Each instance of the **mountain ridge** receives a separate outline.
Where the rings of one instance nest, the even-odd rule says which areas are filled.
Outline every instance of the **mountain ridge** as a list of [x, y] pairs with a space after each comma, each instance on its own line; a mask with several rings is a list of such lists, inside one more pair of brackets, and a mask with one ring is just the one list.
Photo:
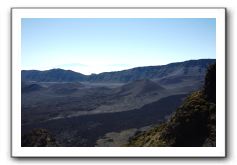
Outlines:
[[85, 75], [71, 70], [57, 69], [53, 69], [44, 71], [32, 70], [21, 70], [22, 81], [27, 81], [48, 82], [86, 82], [84, 81], [93, 82], [118, 82], [125, 83], [137, 80], [144, 79], [159, 79], [171, 77], [175, 78], [181, 76], [187, 76], [197, 75], [201, 75], [205, 74], [206, 69], [209, 64], [215, 63], [215, 59], [201, 59], [197, 60], [190, 60], [182, 62], [172, 63], [165, 65], [151, 66], [137, 67], [121, 71], [105, 72], [97, 74]]

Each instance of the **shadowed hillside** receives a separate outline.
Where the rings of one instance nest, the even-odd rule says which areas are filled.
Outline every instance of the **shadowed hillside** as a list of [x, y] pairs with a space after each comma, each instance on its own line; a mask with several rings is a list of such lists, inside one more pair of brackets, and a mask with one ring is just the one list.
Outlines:
[[137, 96], [142, 95], [146, 95], [144, 94], [152, 92], [157, 91], [161, 92], [165, 90], [163, 87], [152, 81], [147, 79], [143, 79], [145, 80], [137, 80], [133, 82], [127, 84], [121, 87], [120, 91], [119, 92], [120, 95], [125, 95], [132, 94]]
[[181, 106], [177, 109], [175, 113], [167, 122], [160, 125], [146, 132], [143, 132], [137, 135], [130, 139], [128, 146], [161, 146], [166, 147], [170, 146], [175, 147], [187, 147], [210, 146], [215, 146], [216, 144], [216, 92], [215, 88], [216, 84], [216, 64], [209, 66], [205, 79], [205, 84], [202, 90], [193, 93], [187, 97]]
[[41, 86], [42, 85], [31, 83], [33, 84], [29, 84], [22, 82], [21, 87], [22, 85], [21, 89], [22, 93], [26, 93], [38, 91], [44, 88]]
[[[36, 135], [38, 135], [41, 140], [41, 134], [38, 133], [36, 134], [31, 132], [36, 128], [43, 128], [51, 132], [62, 146], [94, 146], [98, 138], [109, 132], [115, 131], [115, 132], [124, 130], [132, 128], [138, 128], [153, 124], [157, 124], [164, 120], [166, 116], [171, 114], [180, 104], [186, 95], [176, 95], [174, 96], [170, 96], [159, 100], [153, 103], [146, 105], [139, 109], [129, 110], [131, 111], [120, 112], [101, 114], [78, 116], [80, 117], [63, 118], [56, 120], [51, 120], [44, 122], [36, 122], [29, 125], [27, 124], [22, 127], [22, 134], [27, 136], [23, 136], [22, 138], [24, 146], [32, 145], [36, 143], [34, 139]], [[172, 104], [168, 103], [172, 102]]]

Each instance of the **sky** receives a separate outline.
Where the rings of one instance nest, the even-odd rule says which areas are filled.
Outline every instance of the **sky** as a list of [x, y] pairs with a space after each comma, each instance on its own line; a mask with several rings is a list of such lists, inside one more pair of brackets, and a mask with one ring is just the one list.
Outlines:
[[174, 62], [179, 62], [193, 59], [216, 58], [216, 20], [211, 18], [23, 18], [21, 26], [21, 58], [22, 70], [29, 70], [33, 69], [40, 70], [46, 70], [55, 68], [68, 69], [88, 75], [94, 73], [108, 72], [122, 70], [140, 66], [163, 65]]

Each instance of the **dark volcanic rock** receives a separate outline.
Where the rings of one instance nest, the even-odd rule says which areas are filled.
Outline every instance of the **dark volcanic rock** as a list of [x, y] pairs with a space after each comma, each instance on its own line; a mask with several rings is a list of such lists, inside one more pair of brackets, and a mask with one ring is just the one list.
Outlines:
[[21, 90], [22, 88], [22, 93], [26, 93], [31, 92], [38, 91], [44, 88], [38, 84], [32, 83], [34, 84], [30, 84], [22, 83], [22, 87]]
[[84, 87], [84, 85], [80, 83], [76, 82], [77, 83], [72, 83], [68, 82], [66, 83], [55, 83], [51, 85], [50, 86], [50, 90], [55, 93], [58, 94], [70, 94], [75, 92], [79, 89], [83, 87]]
[[58, 146], [55, 139], [48, 131], [49, 130], [38, 128], [33, 130], [29, 133], [22, 136], [22, 147], [54, 147]]
[[[98, 138], [109, 132], [115, 132], [124, 130], [132, 128], [138, 128], [153, 124], [156, 124], [165, 119], [165, 117], [170, 115], [181, 103], [183, 99], [186, 95], [174, 95], [159, 100], [150, 104], [148, 104], [139, 109], [136, 109], [128, 111], [111, 113], [100, 114], [79, 116], [80, 117], [63, 118], [56, 120], [51, 120], [43, 122], [36, 122], [32, 124], [27, 124], [22, 126], [22, 134], [27, 134], [28, 131], [37, 128], [45, 128], [55, 135], [58, 143], [62, 146], [67, 147], [67, 146], [74, 147], [91, 147], [95, 145]], [[29, 144], [34, 145], [36, 140], [32, 139], [32, 134], [30, 134], [30, 140], [28, 140], [23, 144]], [[32, 140], [34, 143], [31, 143]]]
[[212, 65], [211, 64], [208, 68], [208, 69], [205, 79], [204, 89], [204, 93], [208, 101], [210, 101], [216, 103], [216, 64]]
[[147, 79], [142, 79], [144, 80], [137, 80], [133, 82], [129, 83], [125, 85], [120, 88], [119, 94], [123, 95], [132, 94], [137, 96], [146, 94], [147, 93], [154, 92], [152, 91], [157, 91], [161, 92], [165, 90], [163, 87], [152, 81]]

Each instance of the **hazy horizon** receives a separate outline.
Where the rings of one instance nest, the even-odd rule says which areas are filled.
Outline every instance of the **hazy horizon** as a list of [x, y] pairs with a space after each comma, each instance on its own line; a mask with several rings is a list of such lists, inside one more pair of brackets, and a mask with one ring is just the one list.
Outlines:
[[57, 19], [53, 18], [23, 18], [22, 23], [22, 70], [46, 70], [59, 68], [67, 70], [72, 70], [87, 75], [94, 73], [96, 74], [104, 72], [118, 71], [137, 67], [148, 66], [165, 65], [170, 63], [186, 61], [192, 59], [215, 59], [216, 25], [216, 20], [209, 18], [199, 18], [187, 19], [179, 18], [175, 19], [169, 18], [164, 19], [160, 18], [151, 18], [140, 19], [132, 18], [115, 18], [111, 19], [105, 18], [82, 18], [78, 19], [64, 18]]
[[[71, 70], [72, 71], [86, 75], [97, 74], [108, 72], [113, 72], [126, 70], [135, 68], [139, 67], [143, 67], [156, 66], [160, 66], [167, 65], [172, 63], [176, 63], [183, 62], [185, 61], [178, 61], [176, 62], [172, 62], [167, 64], [157, 65], [142, 66], [138, 66], [130, 68], [118, 70], [104, 71], [99, 73], [95, 73], [85, 74], [78, 71], [77, 71], [70, 69], [66, 69], [58, 67], [46, 69], [23, 69], [20, 71], [27, 71], [32, 70], [45, 71], [55, 69]], [[188, 60], [184, 60], [186, 61], [195, 60], [203, 60], [201, 59], [192, 59]], [[216, 60], [216, 58], [208, 58], [206, 59]]]

